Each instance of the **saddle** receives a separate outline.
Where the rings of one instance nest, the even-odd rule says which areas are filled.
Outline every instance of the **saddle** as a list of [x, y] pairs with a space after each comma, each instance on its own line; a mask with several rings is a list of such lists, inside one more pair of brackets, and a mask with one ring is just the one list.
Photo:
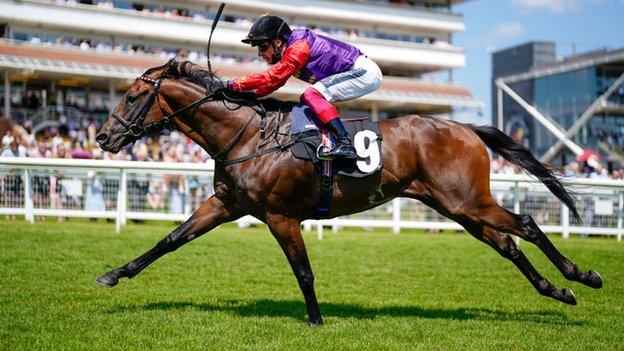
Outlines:
[[316, 208], [316, 214], [320, 217], [326, 217], [329, 211], [333, 189], [333, 176], [337, 175], [355, 178], [364, 178], [382, 170], [381, 147], [382, 136], [377, 123], [363, 119], [345, 120], [344, 125], [359, 156], [356, 160], [337, 159], [335, 160], [319, 158], [319, 151], [323, 148], [330, 149], [335, 141], [333, 135], [317, 125], [311, 109], [303, 104], [295, 104], [291, 110], [291, 140], [294, 144], [290, 149], [293, 156], [300, 159], [310, 160], [317, 168], [321, 174], [321, 179]]
[[[364, 119], [344, 120], [345, 128], [349, 134], [358, 156], [355, 160], [338, 159], [334, 160], [319, 158], [319, 152], [324, 147], [327, 152], [336, 141], [329, 131], [316, 124], [313, 111], [304, 104], [288, 102], [283, 102], [273, 99], [258, 100], [253, 94], [236, 92], [229, 92], [222, 97], [226, 100], [254, 108], [261, 117], [260, 132], [264, 136], [267, 112], [273, 112], [279, 115], [290, 113], [290, 143], [284, 144], [261, 150], [236, 159], [222, 161], [226, 165], [238, 163], [267, 153], [289, 149], [294, 157], [311, 161], [321, 173], [317, 202], [315, 210], [318, 217], [323, 218], [328, 216], [333, 191], [334, 175], [356, 178], [363, 178], [374, 174], [382, 170], [381, 145], [382, 136], [377, 123]], [[281, 134], [278, 127], [276, 135]]]
[[[381, 154], [381, 144], [382, 136], [377, 123], [362, 119], [346, 119], [344, 125], [358, 154], [357, 160], [350, 160], [340, 159], [332, 160], [334, 174], [356, 178], [361, 178], [369, 176], [382, 169]], [[331, 145], [324, 145], [323, 141], [332, 143], [336, 142], [333, 135], [316, 125], [312, 116], [313, 112], [306, 105], [298, 104], [291, 109], [291, 140], [296, 142], [290, 149], [294, 157], [311, 161], [320, 169], [323, 159], [319, 158], [318, 152], [322, 146], [331, 147]]]

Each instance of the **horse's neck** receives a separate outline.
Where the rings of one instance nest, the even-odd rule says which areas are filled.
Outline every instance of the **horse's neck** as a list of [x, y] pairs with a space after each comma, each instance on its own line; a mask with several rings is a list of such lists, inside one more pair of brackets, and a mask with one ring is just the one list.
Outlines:
[[[221, 152], [227, 147], [232, 151], [245, 145], [249, 145], [250, 131], [254, 130], [258, 131], [257, 121], [252, 121], [242, 133], [235, 145], [229, 145], [238, 135], [248, 121], [255, 113], [252, 109], [244, 107], [234, 110], [229, 109], [220, 101], [214, 101], [203, 104], [195, 111], [190, 111], [181, 118], [176, 120], [176, 127], [183, 133], [207, 151], [212, 157]], [[223, 154], [219, 156], [227, 156]]]

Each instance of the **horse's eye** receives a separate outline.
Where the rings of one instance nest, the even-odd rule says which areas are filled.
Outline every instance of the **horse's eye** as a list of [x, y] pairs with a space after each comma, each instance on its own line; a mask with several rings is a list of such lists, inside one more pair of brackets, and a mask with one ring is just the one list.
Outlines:
[[129, 95], [127, 98], [127, 102], [130, 104], [134, 104], [136, 102], [137, 98], [137, 97], [133, 95]]

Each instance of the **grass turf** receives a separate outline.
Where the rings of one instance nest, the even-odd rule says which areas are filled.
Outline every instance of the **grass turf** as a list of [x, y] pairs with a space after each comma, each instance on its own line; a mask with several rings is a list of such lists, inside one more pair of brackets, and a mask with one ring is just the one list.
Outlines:
[[538, 295], [518, 270], [488, 247], [465, 234], [430, 234], [411, 232], [393, 235], [385, 231], [367, 232], [352, 230], [327, 235], [319, 242], [313, 234], [305, 234], [316, 279], [316, 289], [325, 322], [323, 327], [308, 328], [305, 305], [294, 276], [277, 244], [265, 228], [239, 229], [228, 224], [164, 257], [131, 280], [124, 279], [112, 290], [95, 284], [94, 277], [143, 253], [174, 227], [170, 224], [152, 223], [125, 226], [121, 235], [114, 234], [114, 225], [75, 220], [60, 224], [50, 220], [30, 225], [22, 221], [1, 221], [0, 268], [0, 350], [166, 350], [239, 350], [318, 350], [493, 349], [614, 350], [623, 348], [624, 246], [613, 239], [552, 238], [556, 246], [583, 269], [594, 268], [601, 272], [606, 286], [597, 291], [565, 280], [537, 249], [524, 241], [521, 246], [537, 269], [559, 287], [569, 286], [575, 291], [580, 305], [571, 307]]

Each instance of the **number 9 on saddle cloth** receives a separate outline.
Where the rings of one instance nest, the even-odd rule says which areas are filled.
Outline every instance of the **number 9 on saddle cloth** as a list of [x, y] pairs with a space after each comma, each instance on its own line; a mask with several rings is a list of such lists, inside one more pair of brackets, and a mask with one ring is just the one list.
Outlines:
[[[345, 128], [348, 132], [358, 155], [357, 161], [351, 160], [337, 159], [332, 161], [333, 174], [357, 178], [369, 176], [382, 169], [381, 150], [381, 144], [382, 136], [377, 123], [362, 119], [345, 120]], [[292, 107], [291, 118], [291, 140], [302, 140], [291, 147], [291, 153], [297, 158], [310, 160], [323, 172], [325, 167], [317, 152], [319, 148], [323, 146], [319, 127], [315, 124], [312, 110], [303, 104], [297, 104]], [[321, 132], [326, 140], [334, 141], [330, 132]]]

